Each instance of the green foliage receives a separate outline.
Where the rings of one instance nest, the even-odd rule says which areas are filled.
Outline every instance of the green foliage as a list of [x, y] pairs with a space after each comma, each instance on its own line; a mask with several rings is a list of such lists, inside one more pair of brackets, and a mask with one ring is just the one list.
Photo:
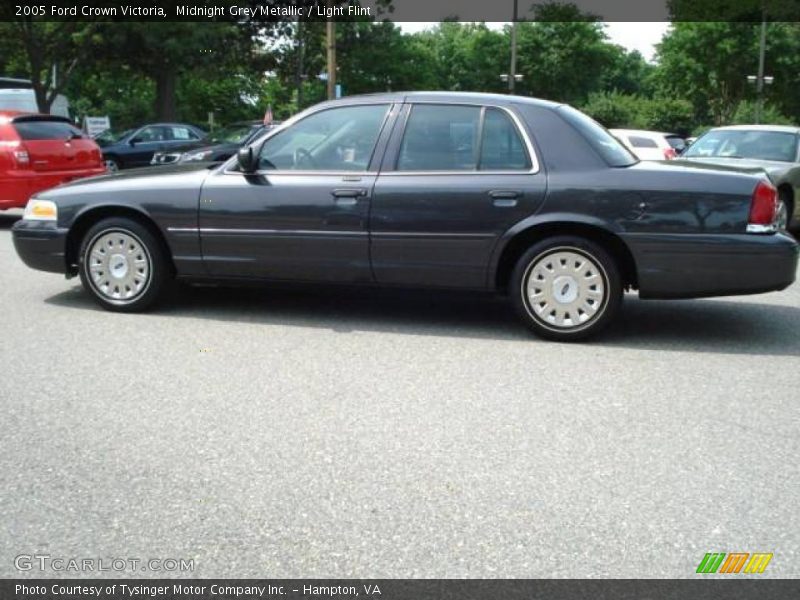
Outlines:
[[581, 107], [583, 111], [608, 128], [626, 128], [656, 130], [686, 135], [692, 130], [693, 122], [692, 105], [684, 100], [664, 97], [648, 98], [613, 91], [591, 94], [586, 104]]
[[643, 106], [646, 100], [634, 95], [626, 94], [615, 91], [613, 92], [600, 92], [590, 94], [587, 102], [581, 106], [582, 110], [607, 128], [632, 128], [636, 129], [644, 127], [642, 115], [644, 111]]
[[[797, 122], [783, 114], [778, 107], [772, 104], [765, 103], [762, 110], [760, 122], [778, 125], [795, 125]], [[751, 101], [744, 101], [738, 107], [732, 119], [732, 124], [752, 124], [756, 123], [757, 102]]]

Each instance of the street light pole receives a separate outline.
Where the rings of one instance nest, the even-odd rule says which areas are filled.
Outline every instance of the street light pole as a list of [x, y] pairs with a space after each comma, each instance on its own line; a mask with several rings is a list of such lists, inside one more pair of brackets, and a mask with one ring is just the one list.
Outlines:
[[766, 28], [767, 26], [766, 20], [762, 18], [759, 49], [759, 59], [757, 79], [757, 98], [755, 120], [756, 124], [760, 124], [763, 108], [764, 71], [765, 55]]
[[513, 0], [513, 11], [511, 27], [511, 61], [508, 82], [509, 93], [513, 95], [515, 91], [516, 71], [517, 35], [517, 24], [518, 4], [518, 0]]

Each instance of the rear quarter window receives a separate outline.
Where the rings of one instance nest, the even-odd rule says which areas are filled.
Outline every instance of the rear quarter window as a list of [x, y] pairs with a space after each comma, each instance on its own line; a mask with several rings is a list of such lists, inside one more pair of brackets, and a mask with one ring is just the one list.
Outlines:
[[44, 140], [67, 139], [75, 137], [85, 137], [82, 131], [69, 123], [61, 121], [48, 121], [38, 120], [36, 121], [29, 121], [15, 122], [14, 127], [21, 139], [30, 141], [37, 140]]
[[623, 167], [635, 164], [638, 160], [623, 144], [598, 123], [585, 114], [567, 105], [557, 107], [556, 111], [568, 124], [572, 126], [608, 165], [614, 167]]

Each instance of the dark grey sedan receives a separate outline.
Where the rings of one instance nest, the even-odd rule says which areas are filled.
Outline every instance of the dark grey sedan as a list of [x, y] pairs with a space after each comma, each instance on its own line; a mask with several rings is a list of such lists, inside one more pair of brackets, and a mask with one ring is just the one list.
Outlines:
[[34, 197], [13, 232], [17, 252], [30, 267], [80, 276], [85, 289], [107, 310], [134, 311], [149, 308], [172, 277], [192, 281], [299, 281], [486, 290], [507, 294], [524, 322], [543, 338], [578, 340], [601, 330], [617, 314], [625, 289], [637, 289], [642, 298], [682, 298], [783, 290], [795, 280], [799, 245], [777, 227], [778, 192], [765, 176], [715, 166], [638, 162], [618, 141], [591, 119], [569, 106], [522, 97], [461, 93], [394, 93], [350, 98], [317, 105], [251, 143], [222, 166], [188, 165], [126, 172], [65, 185]]

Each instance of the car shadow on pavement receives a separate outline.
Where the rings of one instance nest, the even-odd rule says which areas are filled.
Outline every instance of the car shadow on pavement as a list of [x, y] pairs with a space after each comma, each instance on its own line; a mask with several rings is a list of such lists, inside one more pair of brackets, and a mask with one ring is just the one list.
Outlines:
[[4, 211], [0, 213], [0, 230], [9, 230], [17, 220], [18, 221], [22, 216], [22, 211], [12, 211], [10, 212]]
[[[142, 316], [191, 318], [327, 329], [344, 333], [357, 331], [493, 339], [543, 344], [518, 321], [506, 299], [483, 294], [440, 291], [416, 291], [363, 288], [312, 287], [229, 288], [177, 286], [152, 313]], [[589, 343], [604, 347], [682, 351], [800, 356], [800, 308], [741, 300], [715, 299], [711, 300], [642, 301], [634, 294], [628, 294], [620, 315], [607, 331]], [[69, 308], [102, 311], [78, 285], [71, 289], [48, 298], [48, 303]]]

